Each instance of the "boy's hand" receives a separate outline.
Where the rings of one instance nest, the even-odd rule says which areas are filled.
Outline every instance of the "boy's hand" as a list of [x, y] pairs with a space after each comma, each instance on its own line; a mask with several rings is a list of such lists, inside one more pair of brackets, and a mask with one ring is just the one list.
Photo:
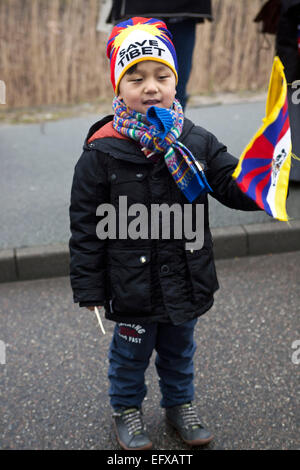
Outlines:
[[[92, 311], [94, 311], [95, 306], [94, 308], [94, 306], [90, 306], [86, 307], [86, 308]], [[98, 309], [103, 307], [101, 306], [97, 306]]]

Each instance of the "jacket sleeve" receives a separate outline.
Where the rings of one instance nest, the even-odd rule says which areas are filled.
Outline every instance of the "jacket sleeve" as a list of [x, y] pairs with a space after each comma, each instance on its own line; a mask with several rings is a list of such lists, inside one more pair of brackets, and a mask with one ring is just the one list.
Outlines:
[[261, 208], [250, 198], [241, 191], [232, 176], [233, 172], [237, 165], [238, 161], [234, 156], [227, 152], [227, 147], [220, 143], [214, 135], [208, 132], [207, 162], [208, 166], [206, 174], [209, 183], [213, 191], [210, 195], [226, 206], [235, 209], [250, 211], [261, 210]]
[[105, 298], [106, 270], [105, 254], [106, 248], [106, 241], [98, 238], [96, 232], [96, 226], [100, 219], [96, 215], [96, 211], [99, 204], [108, 201], [108, 187], [104, 162], [105, 157], [98, 152], [93, 150], [91, 151], [84, 151], [75, 167], [71, 192], [70, 215], [70, 223], [71, 237], [69, 242], [70, 258], [70, 279], [75, 303], [80, 302], [80, 306], [91, 305], [103, 305]]

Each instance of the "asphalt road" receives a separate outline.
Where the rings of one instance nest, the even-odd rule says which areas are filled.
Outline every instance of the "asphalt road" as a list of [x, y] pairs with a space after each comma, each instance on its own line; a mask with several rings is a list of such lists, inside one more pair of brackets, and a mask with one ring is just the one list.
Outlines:
[[[39, 124], [0, 125], [0, 147], [1, 161], [0, 184], [0, 248], [15, 248], [23, 246], [44, 245], [68, 241], [70, 235], [69, 228], [69, 202], [74, 166], [80, 156], [84, 139], [90, 126], [101, 117], [100, 111], [98, 115], [92, 115]], [[202, 107], [188, 108], [186, 115], [196, 123], [212, 132], [227, 146], [229, 151], [238, 158], [241, 153], [261, 124], [264, 115], [265, 101], [218, 105]], [[269, 222], [273, 220], [264, 212], [251, 212], [234, 211], [223, 206], [210, 197], [210, 223], [212, 227], [219, 227], [253, 223]], [[300, 219], [300, 184], [292, 188], [287, 204], [288, 213], [291, 218]]]
[[[216, 439], [204, 449], [299, 449], [299, 397], [300, 347], [293, 349], [294, 342], [300, 340], [299, 313], [300, 252], [217, 261], [220, 286], [213, 308], [199, 320], [196, 329], [197, 349], [195, 357], [196, 380], [196, 401], [203, 423], [213, 431]], [[68, 278], [54, 278], [43, 280], [0, 284], [0, 360], [0, 392], [1, 402], [0, 449], [119, 449], [111, 425], [111, 414], [107, 393], [107, 351], [114, 323], [105, 320], [106, 336], [102, 335], [93, 313], [73, 305]], [[146, 376], [148, 395], [144, 405], [145, 420], [156, 450], [189, 450], [165, 422], [163, 410], [159, 407], [160, 393], [152, 357]]]

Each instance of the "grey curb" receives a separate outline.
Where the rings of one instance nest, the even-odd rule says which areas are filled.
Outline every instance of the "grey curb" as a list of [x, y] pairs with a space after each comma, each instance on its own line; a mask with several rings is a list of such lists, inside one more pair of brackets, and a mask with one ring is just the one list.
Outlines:
[[282, 222], [275, 222], [255, 224], [241, 225], [233, 227], [215, 228], [211, 230], [214, 242], [214, 251], [216, 259], [220, 259], [245, 256], [252, 256], [300, 250], [300, 220], [293, 220], [288, 223]]
[[[214, 242], [214, 250], [215, 258], [219, 259], [277, 253], [300, 250], [300, 220], [289, 221], [289, 224], [282, 222], [275, 222], [234, 226], [211, 229]], [[67, 243], [16, 248], [0, 250], [0, 282], [6, 282], [19, 281], [62, 276], [68, 276], [69, 272], [69, 252]]]

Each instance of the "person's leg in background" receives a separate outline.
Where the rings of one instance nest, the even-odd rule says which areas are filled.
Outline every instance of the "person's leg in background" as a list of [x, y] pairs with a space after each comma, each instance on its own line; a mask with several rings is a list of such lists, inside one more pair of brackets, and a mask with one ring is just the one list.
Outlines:
[[[299, 91], [299, 85], [297, 95], [296, 95], [295, 91], [297, 88], [293, 88], [289, 85], [287, 88], [288, 104], [289, 117], [291, 134], [292, 146], [292, 152], [296, 155], [297, 159], [294, 158], [291, 159], [291, 167], [289, 181], [292, 182], [297, 182], [299, 185], [300, 179], [300, 162], [297, 158], [300, 158], [300, 135], [299, 131], [300, 127], [300, 114]], [[300, 74], [299, 77], [300, 80]]]
[[166, 24], [173, 37], [173, 41], [177, 55], [178, 65], [178, 71], [179, 81], [177, 87], [177, 93], [176, 97], [181, 104], [184, 111], [187, 103], [187, 96], [186, 89], [192, 67], [193, 53], [196, 36], [196, 21], [193, 19], [183, 19], [185, 20], [178, 21], [166, 20]]

